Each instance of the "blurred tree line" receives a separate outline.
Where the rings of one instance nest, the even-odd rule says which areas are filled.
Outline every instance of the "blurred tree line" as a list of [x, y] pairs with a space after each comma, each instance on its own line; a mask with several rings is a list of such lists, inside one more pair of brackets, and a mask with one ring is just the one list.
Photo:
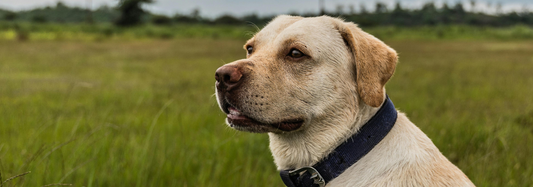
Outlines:
[[[49, 22], [66, 23], [87, 22], [91, 23], [96, 22], [112, 22], [120, 26], [131, 26], [144, 23], [150, 23], [158, 25], [185, 24], [205, 24], [228, 25], [243, 25], [252, 23], [261, 26], [267, 23], [275, 16], [259, 16], [256, 14], [251, 14], [240, 17], [227, 14], [214, 18], [202, 17], [199, 9], [195, 9], [188, 14], [184, 14], [178, 13], [173, 16], [155, 14], [142, 9], [142, 4], [154, 2], [151, 0], [120, 0], [117, 7], [102, 6], [95, 10], [67, 6], [61, 2], [57, 2], [56, 6], [50, 6], [17, 12], [0, 9], [0, 20], [11, 22], [23, 21], [28, 22]], [[390, 26], [412, 26], [435, 25], [448, 25], [457, 24], [479, 26], [490, 26], [501, 27], [515, 25], [519, 24], [524, 25], [533, 26], [533, 12], [525, 10], [518, 12], [509, 12], [503, 13], [501, 10], [501, 4], [496, 5], [496, 12], [490, 14], [480, 11], [474, 11], [476, 1], [472, 0], [470, 7], [474, 7], [470, 11], [466, 11], [461, 1], [453, 5], [443, 4], [437, 8], [434, 2], [428, 2], [418, 9], [411, 9], [403, 8], [399, 2], [393, 7], [387, 7], [386, 4], [379, 2], [375, 4], [374, 11], [370, 11], [362, 4], [357, 12], [353, 6], [348, 6], [348, 11], [344, 11], [346, 7], [342, 5], [338, 5], [335, 11], [329, 12], [323, 9], [318, 13], [305, 13], [303, 14], [293, 13], [288, 14], [303, 16], [318, 16], [323, 14], [338, 17], [342, 17], [348, 21], [352, 21], [364, 27], [389, 25]]]

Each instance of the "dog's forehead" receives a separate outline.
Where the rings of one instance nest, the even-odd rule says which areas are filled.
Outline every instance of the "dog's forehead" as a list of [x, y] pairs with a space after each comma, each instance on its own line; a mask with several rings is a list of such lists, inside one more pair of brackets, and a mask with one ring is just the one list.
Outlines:
[[291, 39], [300, 38], [320, 39], [326, 37], [326, 38], [336, 33], [331, 20], [325, 17], [304, 18], [300, 17], [286, 16], [280, 16], [275, 19], [264, 28], [258, 33], [256, 34], [254, 38], [256, 45], [263, 43], [268, 43], [272, 41], [293, 38]]

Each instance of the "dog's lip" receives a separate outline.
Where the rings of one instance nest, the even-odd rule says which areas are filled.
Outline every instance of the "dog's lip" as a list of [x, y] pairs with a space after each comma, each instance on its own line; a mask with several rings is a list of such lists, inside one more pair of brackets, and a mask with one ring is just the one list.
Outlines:
[[250, 127], [255, 125], [264, 126], [268, 126], [276, 128], [283, 131], [291, 131], [296, 130], [302, 126], [305, 120], [301, 119], [294, 119], [286, 120], [276, 123], [263, 123], [258, 121], [243, 114], [242, 113], [241, 111], [236, 108], [232, 106], [229, 106], [225, 108], [225, 113], [227, 110], [227, 116], [228, 122], [232, 125], [243, 127]]
[[304, 120], [300, 119], [289, 119], [291, 120], [286, 120], [279, 123], [272, 124], [268, 124], [273, 127], [274, 127], [283, 131], [291, 131], [299, 129], [303, 124], [304, 122]]
[[227, 108], [228, 112], [227, 114], [227, 118], [229, 119], [236, 120], [249, 118], [241, 114], [241, 112], [235, 108], [230, 106], [230, 107]]

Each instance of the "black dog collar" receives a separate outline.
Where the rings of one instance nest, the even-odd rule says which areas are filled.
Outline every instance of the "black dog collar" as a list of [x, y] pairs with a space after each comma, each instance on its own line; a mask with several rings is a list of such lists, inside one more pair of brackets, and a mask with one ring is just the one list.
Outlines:
[[378, 111], [366, 124], [362, 126], [359, 132], [353, 135], [345, 142], [339, 146], [323, 160], [311, 167], [307, 167], [291, 170], [284, 170], [280, 171], [281, 178], [287, 187], [307, 187], [324, 186], [329, 182], [341, 174], [348, 168], [354, 164], [369, 152], [385, 137], [395, 124], [397, 117], [397, 112], [391, 100], [387, 97], [383, 105]]

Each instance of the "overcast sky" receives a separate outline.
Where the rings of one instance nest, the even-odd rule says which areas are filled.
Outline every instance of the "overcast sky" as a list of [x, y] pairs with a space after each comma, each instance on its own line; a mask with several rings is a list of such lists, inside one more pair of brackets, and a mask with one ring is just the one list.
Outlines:
[[[318, 12], [319, 7], [318, 0], [271, 0], [267, 1], [249, 0], [155, 0], [156, 2], [146, 7], [153, 12], [170, 15], [177, 13], [188, 14], [195, 8], [199, 9], [202, 16], [215, 17], [224, 14], [230, 14], [238, 16], [251, 13], [256, 13], [260, 15], [267, 15], [294, 12], [298, 13], [313, 12]], [[325, 0], [326, 9], [333, 10], [339, 5], [344, 5], [346, 12], [351, 4], [357, 11], [363, 2], [368, 10], [373, 10], [377, 1], [388, 4], [390, 9], [398, 1], [405, 7], [411, 7], [418, 8], [426, 2], [433, 1], [439, 7], [445, 2], [452, 5], [459, 1], [463, 2], [465, 9], [469, 10], [470, 6], [470, 0], [329, 0]], [[476, 10], [485, 10], [490, 12], [494, 12], [497, 3], [502, 3], [504, 11], [514, 11], [533, 10], [533, 0], [476, 0]], [[57, 0], [0, 0], [0, 8], [12, 10], [25, 10], [37, 7], [48, 6], [55, 6]], [[116, 6], [119, 0], [60, 0], [68, 5], [73, 6], [98, 8], [103, 5]]]

